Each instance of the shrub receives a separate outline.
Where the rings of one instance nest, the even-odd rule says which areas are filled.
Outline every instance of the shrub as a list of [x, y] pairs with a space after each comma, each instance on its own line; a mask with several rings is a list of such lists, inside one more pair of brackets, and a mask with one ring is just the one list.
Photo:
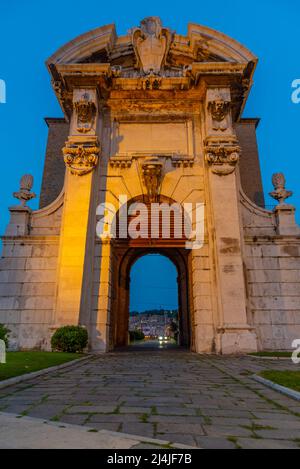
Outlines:
[[57, 351], [73, 353], [77, 353], [82, 352], [87, 345], [88, 341], [88, 334], [86, 329], [80, 326], [65, 326], [56, 330], [51, 339], [51, 346], [53, 351]]
[[9, 343], [8, 338], [10, 332], [11, 332], [7, 327], [2, 324], [0, 324], [0, 339], [4, 341], [7, 349]]
[[145, 337], [144, 333], [140, 330], [132, 330], [134, 331], [129, 331], [130, 336], [130, 340], [131, 342], [136, 341], [143, 340]]

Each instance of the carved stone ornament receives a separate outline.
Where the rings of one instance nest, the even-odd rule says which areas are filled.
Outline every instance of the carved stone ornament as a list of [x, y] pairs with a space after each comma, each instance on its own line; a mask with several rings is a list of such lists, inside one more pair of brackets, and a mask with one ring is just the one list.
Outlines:
[[151, 157], [145, 159], [142, 165], [142, 169], [144, 182], [146, 187], [149, 199], [150, 202], [154, 202], [158, 199], [160, 188], [162, 176], [162, 164], [157, 157]]
[[35, 193], [31, 192], [33, 185], [34, 180], [32, 175], [28, 174], [27, 174], [23, 176], [22, 177], [20, 181], [20, 188], [18, 192], [13, 192], [13, 196], [19, 200], [20, 200], [21, 204], [20, 205], [25, 208], [27, 202], [32, 199], [36, 197]]
[[96, 106], [94, 102], [90, 100], [90, 97], [88, 93], [84, 93], [79, 101], [75, 101], [74, 105], [77, 115], [77, 131], [81, 133], [86, 133], [90, 132], [94, 124], [96, 113]]
[[72, 104], [72, 93], [67, 92], [64, 87], [62, 81], [58, 80], [52, 80], [52, 85], [56, 94], [58, 99], [63, 107], [66, 111], [68, 115], [71, 115], [73, 109]]
[[145, 78], [142, 79], [142, 89], [147, 90], [156, 90], [160, 88], [161, 84], [161, 78], [160, 78], [156, 76], [151, 73], [150, 75]]
[[96, 166], [98, 162], [98, 156], [100, 151], [100, 147], [97, 144], [91, 145], [80, 144], [67, 146], [68, 144], [63, 149], [64, 160], [66, 165], [70, 170], [72, 175], [82, 176], [87, 174], [91, 172]]
[[237, 164], [239, 160], [241, 150], [236, 141], [232, 140], [227, 142], [207, 142], [205, 149], [205, 158], [206, 162], [210, 165], [213, 173], [220, 175], [228, 175], [234, 172]]
[[228, 122], [227, 118], [230, 108], [230, 101], [225, 101], [223, 98], [219, 97], [213, 101], [208, 102], [208, 109], [211, 114], [212, 120], [212, 129], [218, 131], [218, 130], [225, 131], [228, 127]]
[[140, 27], [132, 30], [132, 42], [138, 60], [138, 64], [145, 74], [160, 74], [164, 64], [171, 42], [171, 33], [169, 29], [163, 28], [160, 19], [157, 17], [148, 17], [141, 21]]
[[278, 201], [280, 205], [284, 205], [285, 204], [285, 200], [293, 195], [293, 191], [287, 191], [285, 188], [285, 182], [286, 184], [285, 178], [283, 173], [274, 173], [272, 177], [272, 183], [274, 187], [275, 190], [269, 194], [271, 197]]

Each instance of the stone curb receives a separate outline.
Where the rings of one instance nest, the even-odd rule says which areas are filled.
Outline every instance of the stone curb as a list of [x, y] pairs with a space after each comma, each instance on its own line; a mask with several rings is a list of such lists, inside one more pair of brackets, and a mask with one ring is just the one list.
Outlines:
[[0, 389], [14, 385], [44, 375], [52, 372], [57, 371], [74, 366], [93, 357], [93, 355], [90, 355], [77, 359], [58, 365], [46, 368], [33, 372], [10, 378], [6, 380], [0, 381]]
[[17, 414], [13, 414], [2, 412], [0, 412], [0, 422], [1, 420], [1, 416], [5, 417], [14, 418], [16, 419], [16, 425], [19, 426], [20, 419], [24, 421], [38, 425], [42, 424], [46, 426], [73, 431], [77, 431], [87, 433], [87, 434], [92, 433], [93, 435], [98, 434], [101, 436], [107, 437], [109, 440], [109, 437], [121, 440], [130, 440], [132, 450], [136, 446], [142, 443], [158, 446], [165, 447], [170, 447], [168, 449], [185, 449], [189, 450], [196, 449], [200, 449], [202, 448], [191, 446], [186, 445], [179, 443], [174, 443], [169, 441], [156, 439], [148, 437], [142, 436], [119, 432], [115, 432], [107, 430], [98, 430], [96, 431], [91, 427], [86, 426], [69, 424], [62, 421], [60, 422], [54, 422], [49, 420], [38, 418], [23, 416]]
[[126, 439], [132, 439], [137, 440], [142, 443], [146, 443], [153, 444], [160, 446], [170, 446], [170, 448], [185, 449], [200, 449], [202, 448], [177, 443], [173, 443], [169, 441], [156, 439], [152, 438], [149, 438], [137, 435], [125, 433], [108, 431], [106, 430], [99, 430], [99, 432], [103, 433], [108, 434], [111, 436], [120, 437]]
[[282, 386], [264, 378], [258, 375], [254, 375], [253, 374], [252, 379], [280, 393], [285, 395], [298, 401], [300, 401], [300, 392], [291, 389], [284, 386]]
[[[261, 360], [276, 361], [281, 361], [279, 360], [286, 361], [291, 361], [291, 357], [278, 357], [262, 356], [258, 356], [248, 355], [248, 357], [253, 358], [257, 360]], [[291, 355], [292, 357], [292, 352]]]

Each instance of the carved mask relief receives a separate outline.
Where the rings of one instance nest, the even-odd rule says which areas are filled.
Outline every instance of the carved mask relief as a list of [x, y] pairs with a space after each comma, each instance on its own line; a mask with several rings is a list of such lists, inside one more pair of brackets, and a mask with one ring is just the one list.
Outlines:
[[212, 129], [216, 131], [221, 130], [221, 131], [225, 131], [228, 127], [228, 121], [227, 117], [230, 109], [230, 102], [226, 101], [223, 99], [219, 97], [213, 101], [209, 102], [208, 109], [211, 114], [212, 120]]
[[94, 102], [90, 100], [90, 97], [88, 93], [84, 93], [79, 101], [74, 102], [75, 109], [77, 113], [77, 131], [81, 133], [86, 133], [90, 132], [94, 124], [96, 113], [96, 106]]

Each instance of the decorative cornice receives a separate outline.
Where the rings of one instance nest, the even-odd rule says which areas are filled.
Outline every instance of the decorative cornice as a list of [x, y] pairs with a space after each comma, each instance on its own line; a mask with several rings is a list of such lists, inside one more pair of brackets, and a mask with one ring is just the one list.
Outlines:
[[132, 164], [133, 158], [132, 156], [122, 155], [115, 155], [110, 158], [109, 163], [112, 168], [130, 168]]
[[[174, 167], [192, 167], [194, 163], [194, 156], [186, 155], [178, 153], [171, 154], [168, 152], [153, 155], [153, 153], [149, 151], [149, 156], [147, 155], [148, 160], [160, 158], [169, 159]], [[134, 160], [142, 158], [145, 158], [145, 152], [133, 152], [131, 153], [121, 154], [117, 154], [109, 158], [109, 163], [112, 168], [121, 168], [123, 169], [130, 168]]]

